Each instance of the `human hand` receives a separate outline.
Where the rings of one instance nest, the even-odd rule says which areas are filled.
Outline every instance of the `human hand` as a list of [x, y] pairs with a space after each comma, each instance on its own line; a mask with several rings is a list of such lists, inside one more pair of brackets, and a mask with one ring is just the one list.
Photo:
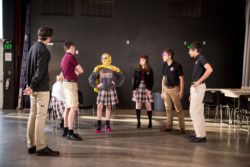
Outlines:
[[81, 74], [76, 70], [75, 69], [75, 74], [78, 76]]
[[33, 92], [33, 90], [29, 87], [27, 87], [23, 92], [24, 95], [31, 95]]
[[183, 91], [182, 93], [181, 91], [177, 93], [177, 95], [179, 98], [180, 99], [184, 98], [183, 97]]
[[103, 86], [102, 82], [101, 84], [100, 82], [97, 86], [97, 88], [99, 88]]
[[161, 97], [164, 101], [164, 92], [161, 93]]
[[151, 91], [150, 90], [146, 90], [146, 95], [149, 96], [151, 95]]
[[195, 81], [195, 83], [194, 81], [192, 85], [195, 87], [196, 87], [202, 83], [199, 81]]

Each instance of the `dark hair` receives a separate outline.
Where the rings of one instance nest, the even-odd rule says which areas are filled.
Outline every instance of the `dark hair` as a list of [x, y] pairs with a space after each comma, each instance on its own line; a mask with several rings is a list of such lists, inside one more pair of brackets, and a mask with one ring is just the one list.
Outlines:
[[191, 43], [188, 47], [188, 48], [193, 50], [197, 49], [197, 50], [199, 54], [202, 50], [202, 46], [200, 42], [194, 41], [196, 42]]
[[64, 50], [67, 51], [71, 46], [75, 46], [75, 44], [73, 42], [69, 41], [65, 41], [64, 44]]
[[145, 70], [146, 72], [150, 70], [151, 68], [149, 62], [149, 57], [146, 55], [142, 55], [141, 54], [140, 59], [145, 59], [145, 69], [142, 69], [142, 67], [139, 62], [138, 66], [139, 71]]
[[48, 37], [52, 37], [53, 33], [53, 29], [52, 29], [48, 27], [40, 27], [38, 30], [38, 39], [43, 41], [47, 40]]
[[175, 54], [173, 49], [165, 49], [164, 51], [169, 55], [170, 55], [173, 60], [174, 54]]

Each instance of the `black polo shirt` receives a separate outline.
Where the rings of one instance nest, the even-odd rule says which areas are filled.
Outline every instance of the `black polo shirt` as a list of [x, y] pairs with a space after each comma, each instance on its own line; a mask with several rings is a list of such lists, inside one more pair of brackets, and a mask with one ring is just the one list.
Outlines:
[[203, 57], [205, 56], [199, 55], [195, 58], [194, 68], [193, 70], [192, 81], [191, 79], [192, 83], [199, 80], [202, 77], [206, 70], [204, 66], [204, 65], [208, 63], [206, 59]]
[[173, 61], [171, 65], [169, 65], [165, 62], [164, 61], [162, 72], [163, 72], [163, 76], [165, 76], [166, 77], [165, 84], [167, 87], [178, 86], [179, 86], [180, 82], [179, 76], [183, 76], [183, 72], [182, 65], [175, 61]]

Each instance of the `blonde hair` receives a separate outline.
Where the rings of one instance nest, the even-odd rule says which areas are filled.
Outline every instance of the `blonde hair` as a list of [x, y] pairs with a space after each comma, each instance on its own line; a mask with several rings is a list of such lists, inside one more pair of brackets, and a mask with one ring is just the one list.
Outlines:
[[107, 53], [103, 53], [101, 57], [101, 58], [106, 57], [107, 61], [106, 59], [106, 64], [110, 65], [112, 63], [112, 59], [111, 55]]

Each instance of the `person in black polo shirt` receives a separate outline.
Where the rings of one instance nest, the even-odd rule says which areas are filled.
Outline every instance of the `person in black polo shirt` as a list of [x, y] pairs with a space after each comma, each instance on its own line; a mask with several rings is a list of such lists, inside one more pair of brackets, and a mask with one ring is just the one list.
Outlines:
[[166, 123], [161, 130], [162, 131], [172, 131], [173, 121], [173, 115], [172, 111], [173, 107], [174, 106], [178, 116], [180, 129], [181, 133], [185, 133], [185, 127], [184, 116], [180, 99], [183, 97], [184, 87], [184, 78], [183, 74], [182, 65], [177, 62], [173, 59], [174, 53], [174, 51], [170, 49], [165, 49], [162, 54], [163, 58], [163, 63], [164, 61], [163, 68], [162, 89], [162, 93], [161, 95], [164, 101], [165, 107], [166, 107], [167, 119]]
[[194, 58], [195, 62], [194, 64], [194, 68], [191, 83], [192, 81], [192, 84], [190, 90], [190, 109], [189, 107], [190, 113], [191, 119], [192, 119], [195, 132], [195, 135], [191, 135], [190, 138], [190, 142], [197, 143], [205, 143], [206, 141], [205, 119], [204, 116], [204, 108], [203, 101], [206, 89], [206, 86], [204, 82], [211, 74], [213, 70], [211, 66], [204, 57], [200, 54], [201, 52], [201, 44], [198, 42], [194, 42], [188, 46], [189, 52], [188, 52], [191, 58]]

